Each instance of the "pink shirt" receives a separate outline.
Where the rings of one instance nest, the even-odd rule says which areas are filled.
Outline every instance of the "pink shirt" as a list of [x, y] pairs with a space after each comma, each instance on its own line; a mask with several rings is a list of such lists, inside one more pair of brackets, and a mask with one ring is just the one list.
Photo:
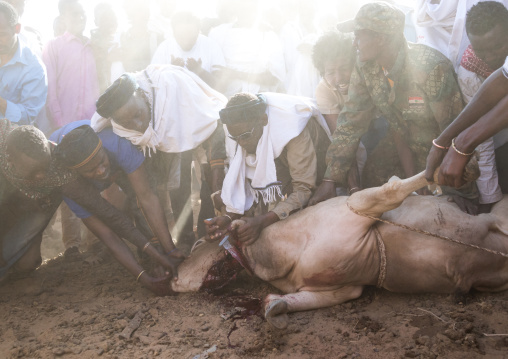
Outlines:
[[48, 83], [48, 94], [46, 104], [52, 125], [57, 128], [74, 121], [86, 119], [91, 119], [96, 109], [95, 103], [100, 94], [95, 60], [89, 39], [84, 44], [79, 38], [67, 32], [65, 34], [50, 41], [45, 46], [42, 56], [47, 69]]

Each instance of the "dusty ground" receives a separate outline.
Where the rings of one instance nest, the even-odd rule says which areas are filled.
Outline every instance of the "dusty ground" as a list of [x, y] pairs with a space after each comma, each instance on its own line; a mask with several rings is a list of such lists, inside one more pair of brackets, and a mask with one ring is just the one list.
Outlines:
[[[0, 358], [151, 358], [157, 356], [163, 358], [348, 358], [508, 358], [508, 292], [494, 294], [474, 293], [457, 301], [451, 295], [410, 295], [396, 294], [368, 287], [360, 299], [330, 308], [290, 314], [290, 327], [281, 331], [272, 329], [257, 312], [259, 299], [274, 289], [268, 285], [245, 275], [228, 287], [228, 295], [214, 296], [204, 293], [184, 294], [173, 297], [157, 298], [144, 289], [113, 260], [96, 267], [91, 267], [59, 257], [47, 262], [30, 277], [9, 282], [0, 288]], [[120, 334], [137, 320], [142, 320], [130, 338], [122, 338]]]

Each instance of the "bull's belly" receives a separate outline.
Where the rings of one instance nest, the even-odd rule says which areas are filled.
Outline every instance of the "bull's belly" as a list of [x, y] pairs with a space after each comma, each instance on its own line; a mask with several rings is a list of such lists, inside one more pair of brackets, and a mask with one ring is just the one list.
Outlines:
[[[508, 264], [506, 258], [494, 255], [446, 240], [383, 223], [378, 225], [386, 246], [387, 264], [387, 273], [384, 287], [390, 291], [413, 293], [432, 292], [443, 293], [466, 292], [473, 287], [487, 289], [503, 288], [508, 279], [504, 275], [498, 275]], [[398, 208], [384, 215], [383, 218], [418, 229], [471, 244], [495, 250], [504, 251], [508, 248], [508, 237], [499, 233], [488, 232], [493, 220], [491, 216], [471, 216], [462, 212], [454, 205], [449, 203], [444, 199], [414, 197], [408, 199]]]

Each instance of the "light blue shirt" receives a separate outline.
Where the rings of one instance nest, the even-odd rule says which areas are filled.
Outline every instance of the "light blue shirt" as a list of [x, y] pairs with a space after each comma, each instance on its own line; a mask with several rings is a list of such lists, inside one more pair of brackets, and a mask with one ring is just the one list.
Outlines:
[[39, 58], [18, 38], [18, 48], [12, 59], [4, 65], [0, 66], [0, 96], [7, 101], [7, 106], [5, 114], [0, 111], [0, 116], [20, 125], [28, 124], [32, 124], [40, 111], [44, 106], [46, 101], [48, 84], [45, 66]]

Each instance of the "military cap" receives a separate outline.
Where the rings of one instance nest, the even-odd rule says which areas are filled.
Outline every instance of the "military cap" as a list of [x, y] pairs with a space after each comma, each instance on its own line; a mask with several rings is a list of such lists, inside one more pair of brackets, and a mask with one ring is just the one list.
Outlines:
[[390, 4], [383, 2], [376, 2], [372, 3], [369, 3], [361, 7], [354, 20], [354, 31], [366, 29], [379, 33], [391, 35], [402, 34], [404, 30], [405, 22], [405, 16], [403, 12]]

